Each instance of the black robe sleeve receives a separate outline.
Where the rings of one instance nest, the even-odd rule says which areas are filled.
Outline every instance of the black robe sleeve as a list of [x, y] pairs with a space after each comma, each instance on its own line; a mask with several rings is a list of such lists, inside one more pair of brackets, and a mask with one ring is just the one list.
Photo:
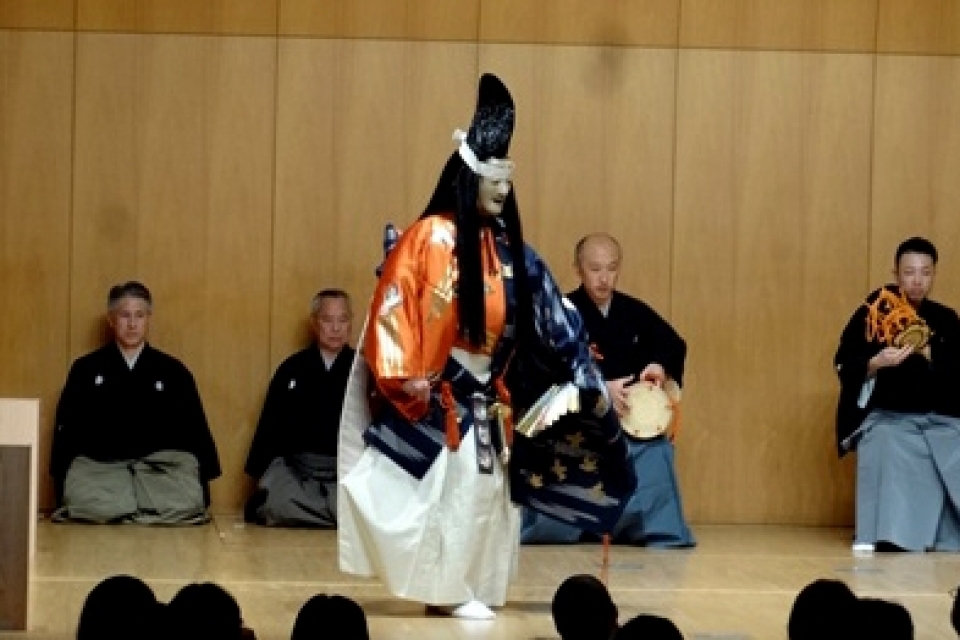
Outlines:
[[199, 463], [201, 479], [205, 482], [218, 478], [222, 473], [215, 442], [206, 417], [196, 382], [193, 376], [185, 366], [181, 365], [184, 376], [185, 389], [184, 393], [183, 418], [186, 423], [190, 425], [189, 431], [191, 442], [188, 449], [194, 453]]
[[580, 311], [585, 323], [589, 339], [598, 350], [602, 358], [598, 363], [606, 379], [613, 379], [640, 374], [646, 366], [652, 363], [660, 364], [668, 376], [682, 386], [687, 350], [686, 343], [676, 330], [650, 306], [638, 299], [618, 291], [614, 292], [606, 318], [588, 296], [582, 285], [567, 296]]
[[70, 464], [78, 454], [78, 446], [76, 440], [78, 435], [82, 396], [79, 392], [78, 385], [80, 365], [76, 361], [71, 367], [56, 407], [55, 421], [49, 472], [53, 478], [57, 504], [61, 505], [65, 477]]
[[674, 328], [655, 311], [644, 303], [638, 301], [642, 308], [641, 317], [645, 335], [644, 346], [645, 353], [638, 363], [640, 371], [650, 363], [659, 363], [664, 369], [668, 376], [672, 378], [682, 387], [683, 382], [684, 366], [687, 349], [686, 343]]
[[867, 376], [868, 362], [877, 352], [879, 348], [877, 344], [869, 342], [866, 338], [866, 323], [867, 309], [862, 305], [851, 317], [842, 332], [839, 345], [834, 358], [834, 366], [840, 382], [840, 391], [836, 414], [836, 441], [839, 457], [845, 455], [847, 451], [842, 444], [860, 425], [871, 409], [870, 402], [864, 409], [858, 406], [860, 393]]
[[254, 478], [259, 479], [274, 458], [281, 454], [281, 430], [284, 426], [283, 414], [284, 410], [284, 400], [283, 395], [290, 376], [286, 371], [289, 363], [289, 359], [279, 366], [270, 383], [245, 466], [245, 473]]

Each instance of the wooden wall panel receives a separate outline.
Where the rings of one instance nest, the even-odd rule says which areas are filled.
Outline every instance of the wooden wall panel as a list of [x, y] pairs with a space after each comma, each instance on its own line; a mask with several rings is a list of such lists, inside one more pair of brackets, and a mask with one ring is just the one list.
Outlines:
[[[77, 40], [75, 133], [71, 271], [70, 302], [70, 358], [76, 358], [101, 343], [106, 337], [105, 312], [109, 287], [122, 281], [144, 278], [138, 258], [141, 240], [140, 186], [142, 175], [139, 156], [143, 151], [139, 135], [145, 113], [137, 95], [142, 55], [141, 37], [134, 35], [95, 36], [81, 35]], [[165, 306], [163, 301], [157, 300], [160, 310]]]
[[40, 475], [44, 497], [50, 490], [46, 469], [54, 407], [66, 371], [69, 312], [68, 303], [69, 281], [71, 160], [73, 96], [74, 40], [71, 34], [0, 32], [0, 145], [0, 307], [3, 311], [0, 333], [0, 397], [41, 398], [40, 456], [44, 466]]
[[357, 300], [357, 334], [375, 283], [373, 270], [382, 259], [382, 230], [389, 221], [403, 230], [420, 216], [431, 196], [444, 163], [456, 147], [452, 139], [452, 130], [469, 126], [477, 96], [476, 45], [448, 43], [406, 43], [342, 41], [338, 46], [335, 99], [336, 127], [334, 146], [337, 212], [331, 277], [344, 283]]
[[476, 45], [448, 43], [393, 43], [338, 41], [289, 40], [281, 42], [278, 112], [277, 199], [274, 251], [274, 297], [270, 361], [275, 365], [307, 338], [304, 325], [308, 300], [319, 287], [338, 286], [350, 292], [354, 299], [354, 337], [358, 335], [375, 280], [373, 270], [382, 258], [382, 228], [389, 221], [404, 229], [418, 217], [428, 201], [444, 163], [455, 148], [451, 135], [455, 127], [468, 127], [476, 94]]
[[[802, 58], [801, 97], [801, 207], [802, 223], [800, 287], [796, 292], [802, 303], [800, 316], [784, 319], [785, 332], [782, 337], [796, 358], [796, 375], [786, 374], [797, 382], [793, 392], [797, 410], [786, 412], [782, 437], [782, 470], [777, 476], [781, 498], [770, 512], [777, 521], [821, 525], [850, 525], [854, 514], [854, 456], [838, 460], [835, 448], [835, 409], [840, 386], [833, 370], [833, 358], [841, 331], [865, 292], [870, 223], [872, 114], [873, 110], [874, 66], [873, 55], [810, 54]], [[778, 364], [771, 362], [766, 369], [771, 376]], [[781, 409], [771, 402], [766, 409], [772, 413]]]
[[[335, 131], [336, 57], [338, 46], [335, 41], [285, 39], [280, 41], [277, 94], [276, 202], [275, 211], [272, 259], [270, 355], [272, 368], [309, 339], [307, 321], [310, 299], [320, 288], [348, 286], [337, 273], [338, 264], [350, 264], [339, 251], [336, 180], [339, 164], [334, 154]], [[354, 312], [362, 317], [358, 300], [354, 300]]]
[[73, 30], [74, 26], [75, 10], [75, 0], [0, 0], [0, 28], [27, 29]]
[[[87, 273], [83, 268], [128, 239], [136, 249], [117, 261], [115, 268], [126, 267], [149, 284], [155, 297], [152, 343], [182, 359], [196, 376], [219, 451], [225, 475], [212, 486], [214, 508], [239, 508], [245, 493], [241, 471], [268, 373], [268, 337], [274, 133], [275, 42], [266, 40], [137, 36], [131, 45], [123, 42], [126, 36], [82, 35], [78, 77], [106, 72], [108, 80], [78, 85], [78, 102], [95, 102], [78, 108], [78, 113], [94, 113], [99, 105], [133, 113], [117, 119], [116, 137], [123, 142], [106, 148], [133, 157], [134, 171], [105, 176], [117, 166], [83, 144], [97, 144], [114, 135], [109, 119], [89, 117], [78, 121], [78, 130], [89, 126], [93, 131], [78, 135], [78, 166], [94, 157], [94, 165], [77, 171], [93, 185], [76, 204], [75, 227], [88, 226], [95, 231], [77, 236], [74, 248], [75, 279], [81, 282]], [[92, 66], [127, 45], [135, 66]], [[98, 290], [101, 301], [107, 283], [78, 283], [77, 289]], [[83, 352], [92, 344], [72, 344], [71, 353]], [[73, 323], [84, 326], [90, 319], [78, 316]], [[100, 279], [103, 271], [94, 270], [90, 277]]]
[[877, 83], [872, 222], [870, 252], [870, 286], [877, 286], [892, 279], [893, 258], [897, 245], [909, 236], [920, 235], [927, 237], [937, 245], [941, 260], [933, 296], [957, 308], [960, 304], [960, 233], [960, 226], [957, 222], [960, 209], [960, 184], [956, 178], [960, 169], [960, 62], [956, 58], [926, 57], [880, 56], [877, 62]]
[[784, 280], [799, 267], [799, 124], [797, 120], [799, 93], [799, 59], [797, 54], [759, 54], [682, 51], [679, 62], [673, 311], [675, 323], [690, 345], [685, 386], [683, 447], [679, 451], [682, 486], [698, 488], [684, 497], [693, 521], [750, 520], [764, 517], [766, 497], [757, 490], [776, 468], [776, 415], [764, 415], [776, 397], [781, 403], [787, 387], [768, 376], [765, 365], [773, 361], [784, 367], [782, 341], [772, 333], [789, 328], [777, 324], [800, 310]]
[[599, 2], [588, 0], [552, 0], [548, 2], [537, 0], [480, 0], [479, 41], [493, 43], [581, 44], [616, 45], [676, 46], [681, 0], [606, 0]]
[[676, 51], [614, 48], [534, 47], [523, 45], [483, 45], [480, 68], [499, 73], [511, 89], [517, 104], [518, 123], [511, 154], [518, 160], [516, 185], [526, 237], [539, 249], [565, 291], [579, 284], [573, 266], [573, 247], [580, 237], [596, 230], [615, 234], [627, 248], [626, 266], [621, 283], [623, 289], [639, 295], [669, 315], [670, 244], [672, 199], [675, 63]]
[[930, 54], [955, 55], [960, 53], [960, 4], [952, 0], [879, 0], [878, 37], [877, 52], [919, 53]]
[[873, 51], [875, 44], [877, 0], [683, 0], [681, 12], [680, 46], [687, 47], [838, 51]]
[[456, 41], [475, 41], [477, 37], [480, 0], [364, 0], [360, 2], [353, 0], [280, 0], [279, 34], [286, 35], [355, 38], [381, 38]]
[[809, 51], [850, 52], [871, 52], [875, 50], [877, 39], [877, 0], [805, 0], [801, 14], [801, 48]]
[[[842, 307], [821, 311], [823, 300], [839, 300], [862, 284], [862, 270], [831, 275], [832, 282], [819, 280], [842, 255], [849, 259], [864, 228], [868, 172], [866, 123], [869, 111], [870, 67], [788, 53], [683, 52], [680, 57], [673, 297], [674, 320], [690, 345], [684, 413], [686, 426], [679, 452], [682, 486], [694, 488], [686, 502], [695, 522], [821, 522], [835, 518], [849, 499], [834, 487], [844, 472], [832, 458], [829, 415], [837, 391], [829, 357], [848, 309]], [[833, 223], [839, 210], [846, 216], [840, 226]]]
[[336, 123], [333, 153], [338, 165], [334, 175], [334, 193], [337, 200], [337, 211], [344, 216], [336, 219], [336, 230], [327, 232], [337, 248], [337, 256], [352, 256], [342, 267], [346, 274], [330, 273], [334, 280], [343, 279], [360, 302], [368, 300], [374, 284], [373, 269], [382, 257], [382, 231], [384, 223], [393, 222], [403, 229], [420, 213], [408, 210], [406, 192], [408, 163], [405, 130], [407, 126], [402, 98], [406, 85], [401, 61], [405, 59], [407, 44], [398, 42], [345, 41], [340, 43], [335, 71], [334, 108]]
[[[494, 69], [502, 65], [507, 71], [503, 78], [511, 89], [518, 113], [516, 154], [525, 151], [524, 156], [517, 155], [518, 168], [515, 181], [525, 235], [530, 243], [537, 249], [566, 289], [572, 282], [572, 259], [572, 248], [577, 239], [592, 228], [602, 216], [603, 123], [602, 102], [603, 79], [598, 66], [599, 51], [575, 47], [539, 47], [532, 49], [510, 45], [490, 46], [486, 49], [501, 49], [480, 65], [485, 69]], [[531, 70], [512, 82], [510, 68], [522, 70], [528, 65]]]
[[181, 33], [214, 34], [270, 35], [277, 34], [278, 0], [77, 0], [77, 29], [85, 31], [114, 31], [144, 33]]
[[[408, 43], [403, 54], [404, 60], [397, 70], [404, 82], [402, 97], [402, 121], [399, 125], [404, 135], [404, 146], [400, 162], [404, 176], [404, 190], [401, 211], [392, 206], [386, 213], [387, 217], [378, 219], [406, 226], [422, 213], [435, 190], [441, 170], [458, 145], [453, 139], [453, 130], [469, 128], [476, 103], [479, 79], [477, 46], [472, 43]], [[348, 144], [347, 139], [341, 139], [339, 144]], [[364, 271], [359, 276], [366, 278], [368, 272]], [[375, 239], [382, 240], [379, 232]], [[372, 289], [372, 280], [368, 286]]]
[[[682, 53], [681, 68], [674, 276], [674, 317], [682, 332], [689, 321], [690, 373], [685, 394], [685, 430], [678, 456], [683, 487], [693, 487], [687, 506], [697, 521], [801, 522], [811, 524], [849, 524], [852, 514], [852, 460], [836, 461], [832, 421], [838, 386], [830, 364], [840, 329], [862, 295], [866, 274], [870, 177], [872, 62], [871, 56], [803, 55], [797, 68], [792, 54]], [[719, 90], [720, 100], [694, 107]]]
[[274, 138], [275, 41], [199, 38], [183, 43], [179, 37], [154, 39], [147, 53], [149, 83], [142, 88], [144, 105], [152, 105], [144, 125], [144, 147], [155, 151], [145, 163], [141, 205], [143, 238], [149, 238], [141, 253], [145, 273], [154, 273], [166, 291], [158, 325], [169, 337], [164, 344], [187, 359], [197, 377], [217, 443], [225, 475], [211, 489], [216, 506], [238, 508], [243, 498], [242, 471], [258, 408], [256, 400], [264, 389], [268, 374], [268, 334]]
[[674, 50], [639, 50], [611, 48], [600, 54], [607, 57], [604, 99], [602, 178], [602, 199], [599, 211], [595, 211], [595, 224], [619, 238], [625, 255], [619, 288], [644, 300], [666, 318], [671, 318], [671, 278], [673, 255], [674, 163], [676, 124], [676, 80], [678, 52]]
[[338, 3], [330, 0], [278, 0], [279, 6], [278, 33], [282, 35], [299, 36], [332, 37], [337, 36], [337, 25]]
[[407, 31], [407, 15], [410, 2], [393, 0], [367, 0], [360, 2], [340, 0], [336, 2], [337, 12], [337, 36], [352, 38], [403, 38]]
[[479, 32], [480, 0], [407, 0], [407, 37], [419, 40], [436, 40], [477, 42]]

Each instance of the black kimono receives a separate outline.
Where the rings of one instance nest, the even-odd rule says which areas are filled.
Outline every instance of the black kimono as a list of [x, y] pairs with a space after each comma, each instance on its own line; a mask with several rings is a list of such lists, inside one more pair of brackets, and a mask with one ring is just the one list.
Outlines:
[[336, 462], [340, 417], [346, 386], [355, 352], [350, 346], [344, 346], [328, 369], [317, 344], [312, 345], [288, 357], [278, 368], [271, 381], [245, 467], [246, 474], [258, 479], [258, 491], [252, 496], [245, 509], [245, 516], [248, 521], [270, 525], [335, 527], [336, 501]]
[[[208, 501], [207, 483], [221, 474], [217, 451], [192, 373], [177, 359], [145, 344], [131, 369], [118, 345], [111, 343], [74, 361], [57, 406], [50, 470], [62, 508], [59, 517], [99, 521], [175, 522], [205, 520], [205, 513], [193, 513], [198, 494], [202, 512]], [[149, 476], [167, 476], [162, 487], [141, 486], [138, 481]], [[134, 475], [132, 488], [123, 483], [124, 473]], [[148, 503], [151, 490], [156, 498], [169, 505]], [[130, 514], [131, 499], [137, 504], [134, 512]], [[181, 489], [191, 496], [175, 496]]]
[[[867, 378], [868, 361], [882, 350], [885, 345], [868, 339], [866, 330], [867, 306], [863, 304], [854, 312], [843, 331], [834, 361], [841, 385], [836, 424], [838, 452], [841, 456], [856, 446], [856, 439], [848, 440], [860, 426], [867, 414], [875, 408], [906, 413], [926, 413], [931, 412], [960, 418], [960, 319], [954, 309], [925, 298], [917, 309], [917, 313], [931, 329], [930, 348], [930, 360], [917, 353], [911, 354], [900, 366], [885, 368], [876, 373], [874, 389], [863, 407], [859, 406], [860, 393]], [[869, 295], [867, 300], [874, 300], [878, 290]], [[895, 285], [887, 285], [887, 289], [896, 292]]]
[[583, 318], [591, 344], [595, 345], [602, 358], [598, 363], [605, 379], [610, 380], [638, 374], [649, 364], [656, 362], [663, 366], [666, 374], [682, 386], [686, 349], [686, 343], [668, 323], [644, 302], [615, 290], [605, 317], [582, 286], [567, 295], [580, 312]]

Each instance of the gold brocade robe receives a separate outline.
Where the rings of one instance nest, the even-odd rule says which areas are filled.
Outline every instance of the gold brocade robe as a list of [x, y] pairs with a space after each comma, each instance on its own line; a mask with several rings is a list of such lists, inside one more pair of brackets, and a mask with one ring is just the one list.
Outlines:
[[428, 412], [428, 405], [404, 392], [401, 385], [410, 378], [439, 379], [454, 346], [489, 356], [503, 330], [505, 322], [505, 297], [501, 275], [502, 268], [494, 247], [494, 239], [489, 229], [482, 230], [481, 250], [485, 292], [486, 342], [480, 350], [458, 337], [457, 270], [454, 249], [456, 229], [450, 216], [435, 215], [419, 220], [403, 234], [387, 258], [372, 299], [363, 352], [380, 392], [409, 421], [418, 421]]

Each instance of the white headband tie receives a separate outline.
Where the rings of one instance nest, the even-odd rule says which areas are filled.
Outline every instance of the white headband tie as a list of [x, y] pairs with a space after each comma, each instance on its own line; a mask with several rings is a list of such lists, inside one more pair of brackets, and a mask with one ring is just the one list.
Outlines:
[[467, 133], [457, 128], [453, 134], [453, 140], [460, 142], [458, 153], [467, 166], [477, 175], [492, 180], [510, 180], [514, 170], [515, 166], [513, 161], [502, 159], [495, 163], [487, 161], [480, 162], [466, 141]]

